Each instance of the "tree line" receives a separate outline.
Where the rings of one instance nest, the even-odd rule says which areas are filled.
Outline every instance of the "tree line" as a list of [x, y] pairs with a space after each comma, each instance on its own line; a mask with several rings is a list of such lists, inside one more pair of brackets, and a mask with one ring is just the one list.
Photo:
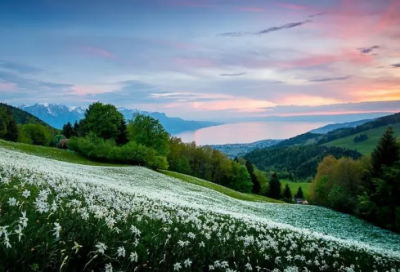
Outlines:
[[325, 206], [343, 212], [353, 214], [376, 224], [381, 227], [400, 232], [400, 148], [396, 141], [392, 128], [388, 128], [370, 157], [363, 157], [359, 159], [345, 158], [337, 159], [332, 156], [325, 157], [318, 167], [316, 176], [311, 185], [311, 201], [315, 204]]

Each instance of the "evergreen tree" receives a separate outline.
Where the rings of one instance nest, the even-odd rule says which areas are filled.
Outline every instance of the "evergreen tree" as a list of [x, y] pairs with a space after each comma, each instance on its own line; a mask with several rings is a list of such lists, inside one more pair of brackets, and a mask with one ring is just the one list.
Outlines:
[[286, 185], [283, 193], [283, 197], [286, 202], [292, 202], [292, 194], [290, 189], [287, 183]]
[[260, 192], [260, 184], [257, 178], [257, 177], [254, 172], [255, 172], [254, 167], [250, 161], [246, 161], [246, 165], [247, 171], [248, 171], [250, 175], [251, 181], [253, 184], [252, 193], [257, 194], [261, 193]]
[[280, 199], [281, 197], [281, 184], [276, 173], [273, 173], [271, 179], [269, 183], [269, 194], [268, 196], [275, 199]]
[[78, 136], [76, 137], [80, 136], [80, 126], [78, 122], [76, 121], [75, 120], [73, 127], [73, 132], [72, 136]]
[[382, 165], [389, 167], [393, 166], [395, 162], [399, 160], [399, 148], [396, 142], [396, 139], [393, 134], [394, 134], [393, 130], [390, 126], [384, 134], [371, 156], [372, 162], [372, 172], [375, 177], [379, 176], [382, 172]]
[[116, 144], [119, 145], [124, 145], [128, 143], [129, 141], [128, 133], [127, 129], [127, 125], [124, 119], [123, 120], [122, 118], [121, 123], [119, 134], [116, 139]]
[[66, 136], [65, 137], [69, 139], [70, 138], [73, 136], [74, 136], [74, 131], [72, 126], [70, 122], [69, 122], [63, 126], [62, 135]]
[[297, 192], [295, 196], [295, 198], [302, 198], [303, 200], [304, 197], [303, 192], [301, 187], [299, 187]]
[[16, 122], [9, 107], [8, 106], [6, 111], [8, 119], [6, 122], [6, 125], [7, 131], [5, 135], [4, 136], [5, 139], [9, 141], [14, 141], [14, 142], [18, 140], [19, 133], [18, 131], [18, 127]]

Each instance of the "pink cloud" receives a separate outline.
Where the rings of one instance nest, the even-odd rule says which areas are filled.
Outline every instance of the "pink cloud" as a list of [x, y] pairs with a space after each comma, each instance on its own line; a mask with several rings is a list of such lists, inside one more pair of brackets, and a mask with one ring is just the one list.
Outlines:
[[304, 10], [308, 8], [307, 6], [300, 5], [296, 4], [286, 3], [276, 3], [274, 4], [280, 7], [291, 9], [300, 10]]
[[116, 57], [110, 52], [104, 49], [94, 47], [86, 46], [82, 48], [85, 52], [91, 55], [99, 57], [111, 59]]
[[16, 90], [16, 84], [8, 82], [0, 82], [0, 91], [11, 91]]

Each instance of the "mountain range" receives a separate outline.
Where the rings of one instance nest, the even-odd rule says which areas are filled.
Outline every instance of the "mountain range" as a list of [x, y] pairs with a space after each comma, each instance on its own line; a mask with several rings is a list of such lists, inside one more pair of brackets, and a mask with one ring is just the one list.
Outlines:
[[[37, 103], [33, 105], [21, 105], [19, 108], [37, 117], [55, 128], [61, 129], [67, 122], [73, 123], [82, 119], [86, 111], [86, 107], [67, 106], [62, 104]], [[118, 109], [123, 115], [126, 120], [132, 119], [133, 115], [137, 113], [147, 115], [159, 120], [162, 125], [169, 133], [174, 135], [186, 131], [191, 131], [212, 126], [220, 125], [220, 123], [204, 121], [190, 121], [175, 117], [168, 117], [165, 113], [141, 111], [136, 109], [118, 108]]]

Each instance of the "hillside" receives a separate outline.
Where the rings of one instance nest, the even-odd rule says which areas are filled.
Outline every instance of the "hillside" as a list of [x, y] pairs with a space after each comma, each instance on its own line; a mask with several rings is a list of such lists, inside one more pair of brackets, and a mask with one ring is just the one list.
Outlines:
[[[320, 264], [324, 263], [327, 270], [337, 266], [336, 262], [348, 268], [352, 263], [362, 272], [374, 267], [380, 271], [400, 268], [400, 236], [378, 228], [354, 217], [319, 207], [298, 205], [283, 205], [255, 202], [240, 201], [203, 187], [178, 180], [141, 167], [95, 167], [56, 161], [24, 154], [0, 148], [0, 161], [2, 181], [0, 185], [0, 200], [2, 204], [2, 214], [0, 224], [7, 232], [17, 234], [7, 236], [6, 246], [0, 247], [0, 267], [4, 270], [27, 271], [34, 262], [40, 271], [48, 263], [58, 270], [70, 271], [93, 270], [121, 270], [126, 271], [148, 267], [150, 272], [156, 267], [161, 271], [171, 271], [180, 267], [186, 272], [191, 266], [196, 271], [208, 270], [210, 265], [214, 267], [242, 271], [258, 266], [264, 270], [277, 268], [291, 271], [306, 268], [310, 271], [320, 271]], [[38, 260], [47, 260], [44, 264]]]
[[211, 148], [219, 151], [227, 155], [228, 155], [228, 157], [234, 159], [232, 158], [243, 156], [248, 153], [256, 149], [260, 149], [273, 146], [282, 141], [280, 140], [263, 140], [251, 143], [237, 144], [232, 144], [214, 145], [210, 145]]
[[37, 124], [45, 126], [49, 128], [50, 129], [55, 129], [40, 119], [33, 115], [25, 111], [7, 104], [1, 103], [0, 102], [0, 107], [7, 107], [10, 109], [15, 120], [18, 124]]
[[325, 134], [331, 131], [344, 128], [353, 128], [368, 122], [372, 121], [372, 119], [365, 119], [363, 120], [356, 121], [354, 122], [336, 123], [327, 125], [310, 131], [310, 133], [323, 134]]
[[[368, 155], [371, 154], [378, 143], [380, 139], [389, 126], [393, 128], [396, 137], [400, 137], [400, 123], [393, 125], [388, 125], [381, 127], [369, 130], [349, 136], [345, 137], [323, 144], [325, 146], [333, 147], [332, 146], [350, 149], [352, 150], [356, 150], [364, 155]], [[368, 137], [368, 139], [364, 141], [355, 143], [353, 138], [361, 134], [366, 134]]]

